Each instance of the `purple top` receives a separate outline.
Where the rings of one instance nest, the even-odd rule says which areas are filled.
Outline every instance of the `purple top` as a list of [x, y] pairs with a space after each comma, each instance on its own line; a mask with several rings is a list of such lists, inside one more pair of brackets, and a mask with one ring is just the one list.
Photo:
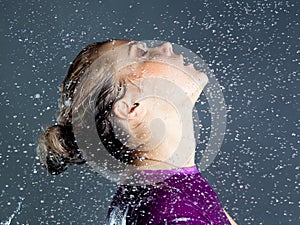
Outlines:
[[171, 225], [175, 224], [186, 225], [231, 225], [223, 210], [221, 203], [216, 194], [203, 176], [202, 176], [195, 165], [191, 167], [181, 168], [166, 170], [145, 170], [137, 172], [147, 177], [156, 177], [163, 173], [171, 174], [168, 178], [154, 185], [133, 186], [124, 184], [119, 186], [113, 198], [110, 206], [108, 210], [106, 221], [107, 225], [137, 225], [141, 224], [158, 225]]

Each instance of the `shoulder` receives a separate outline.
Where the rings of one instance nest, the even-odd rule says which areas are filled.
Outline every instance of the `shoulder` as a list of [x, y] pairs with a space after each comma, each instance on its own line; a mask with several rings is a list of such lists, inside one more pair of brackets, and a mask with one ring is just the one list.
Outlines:
[[156, 195], [152, 204], [150, 204], [148, 209], [149, 215], [152, 219], [152, 221], [161, 221], [155, 224], [198, 224], [198, 225], [205, 224], [207, 225], [215, 223], [220, 224], [230, 224], [226, 217], [225, 213], [222, 210], [222, 206], [219, 201], [216, 201], [216, 199], [207, 196], [207, 194], [200, 194], [196, 192], [191, 192], [187, 190], [183, 191], [177, 188], [171, 187], [164, 187], [158, 191]]
[[177, 208], [185, 207], [187, 205], [191, 205], [194, 209], [199, 211], [204, 212], [213, 208], [217, 207], [221, 207], [221, 203], [219, 200], [217, 195], [207, 181], [200, 174], [196, 174], [192, 176], [181, 177], [177, 178], [178, 177], [172, 177], [166, 184], [162, 186], [162, 188], [156, 190], [156, 195], [157, 201], [161, 205], [168, 204], [172, 204], [177, 205]]
[[148, 207], [147, 212], [148, 210], [148, 216], [147, 220], [156, 222], [153, 224], [191, 224], [191, 225], [195, 224], [199, 225], [206, 224], [206, 225], [211, 224], [210, 220], [202, 213], [205, 211], [202, 211], [197, 202], [193, 201], [193, 199], [186, 198], [186, 196], [182, 194], [175, 191], [160, 191], [157, 195], [153, 200], [154, 200]]

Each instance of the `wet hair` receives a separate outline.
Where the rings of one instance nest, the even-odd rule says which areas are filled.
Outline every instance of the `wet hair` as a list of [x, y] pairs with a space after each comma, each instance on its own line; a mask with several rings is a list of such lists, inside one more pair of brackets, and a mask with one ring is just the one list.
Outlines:
[[[59, 110], [57, 114], [57, 124], [47, 127], [40, 135], [39, 142], [37, 148], [37, 154], [41, 163], [44, 165], [51, 174], [56, 175], [66, 170], [69, 164], [82, 164], [86, 163], [78, 146], [75, 139], [72, 124], [72, 105], [85, 100], [92, 93], [96, 93], [96, 103], [94, 107], [96, 108], [95, 119], [98, 134], [107, 151], [117, 159], [124, 163], [133, 164], [137, 157], [137, 152], [133, 149], [131, 149], [124, 145], [116, 138], [111, 121], [109, 119], [113, 106], [122, 92], [120, 99], [125, 95], [126, 91], [125, 82], [124, 78], [118, 78], [114, 72], [108, 72], [111, 68], [100, 68], [95, 81], [84, 82], [84, 78], [89, 74], [94, 76], [91, 64], [97, 60], [101, 52], [101, 46], [111, 41], [93, 43], [87, 46], [79, 53], [70, 66], [67, 74], [60, 88]], [[80, 89], [80, 94], [75, 97], [74, 94], [79, 83], [84, 83], [84, 88]], [[109, 63], [105, 65], [109, 67]]]

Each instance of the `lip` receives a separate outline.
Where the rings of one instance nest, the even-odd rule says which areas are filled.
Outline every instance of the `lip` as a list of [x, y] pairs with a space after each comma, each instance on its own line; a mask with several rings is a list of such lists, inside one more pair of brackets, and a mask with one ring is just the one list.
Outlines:
[[184, 66], [192, 66], [193, 64], [189, 62], [185, 63], [184, 62]]
[[[177, 56], [184, 66], [184, 64], [185, 64], [183, 55], [181, 54], [177, 55]], [[175, 53], [175, 55], [176, 55], [176, 54]]]
[[180, 54], [179, 57], [182, 63], [185, 67], [189, 67], [194, 68], [194, 67], [193, 63], [189, 62], [184, 62], [184, 58], [182, 54]]
[[184, 66], [185, 67], [189, 68], [193, 70], [196, 70], [193, 63], [189, 62], [187, 63], [185, 63]]

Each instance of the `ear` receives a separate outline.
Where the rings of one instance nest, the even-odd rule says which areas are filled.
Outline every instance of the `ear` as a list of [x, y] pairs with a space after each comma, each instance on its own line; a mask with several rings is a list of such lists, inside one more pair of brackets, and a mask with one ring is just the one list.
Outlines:
[[146, 110], [144, 106], [140, 103], [136, 102], [137, 103], [134, 103], [130, 110], [128, 115], [128, 119], [140, 120], [140, 119], [144, 118], [145, 114], [146, 114]]
[[134, 103], [134, 104], [130, 106], [127, 102], [123, 100], [120, 100], [116, 102], [113, 107], [113, 111], [116, 116], [121, 119], [138, 120], [144, 117], [146, 112], [145, 107], [140, 103]]

